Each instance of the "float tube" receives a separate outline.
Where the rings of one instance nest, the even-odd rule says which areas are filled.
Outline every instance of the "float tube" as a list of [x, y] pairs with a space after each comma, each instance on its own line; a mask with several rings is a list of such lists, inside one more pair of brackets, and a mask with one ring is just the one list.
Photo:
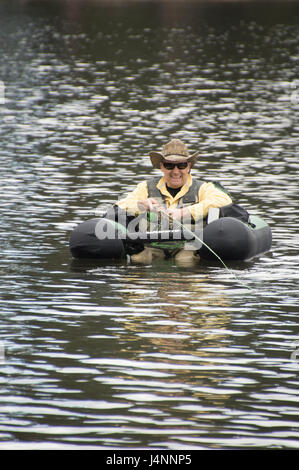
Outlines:
[[[91, 219], [79, 224], [71, 233], [69, 241], [69, 247], [73, 258], [112, 259], [120, 259], [142, 251], [145, 245], [159, 247], [163, 249], [168, 245], [181, 243], [181, 248], [186, 241], [190, 241], [190, 231], [187, 237], [183, 235], [182, 230], [175, 230], [147, 232], [129, 232], [124, 225], [104, 217]], [[272, 236], [270, 227], [262, 218], [248, 214], [247, 220], [218, 214], [218, 218], [207, 222], [201, 233], [203, 243], [198, 252], [203, 259], [216, 259], [215, 254], [223, 260], [231, 260], [246, 261], [265, 253], [271, 248]]]

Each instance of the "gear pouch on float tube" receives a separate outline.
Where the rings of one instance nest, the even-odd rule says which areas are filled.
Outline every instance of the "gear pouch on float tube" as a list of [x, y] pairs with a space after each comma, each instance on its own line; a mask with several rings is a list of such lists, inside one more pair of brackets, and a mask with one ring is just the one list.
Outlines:
[[241, 220], [242, 222], [249, 223], [249, 214], [246, 209], [237, 204], [232, 203], [226, 206], [221, 207], [219, 213], [219, 218], [226, 217], [232, 217]]

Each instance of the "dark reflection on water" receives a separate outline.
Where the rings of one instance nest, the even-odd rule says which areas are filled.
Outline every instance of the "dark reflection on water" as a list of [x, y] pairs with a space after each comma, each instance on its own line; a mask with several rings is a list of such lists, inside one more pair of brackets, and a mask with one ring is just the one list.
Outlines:
[[[0, 3], [1, 169], [0, 351], [0, 448], [142, 448], [188, 449], [215, 448], [298, 448], [298, 271], [298, 240], [297, 229], [298, 209], [298, 28], [299, 10], [297, 2], [271, 5], [144, 2], [70, 2], [62, 1], [16, 1]], [[241, 204], [267, 219], [273, 230], [273, 250], [253, 262], [229, 264], [229, 272], [217, 263], [203, 263], [195, 267], [177, 265], [170, 260], [139, 267], [127, 261], [100, 263], [71, 260], [68, 248], [68, 235], [74, 224], [93, 216], [97, 208], [116, 200], [152, 171], [147, 154], [174, 135], [202, 154], [194, 174], [221, 181]]]

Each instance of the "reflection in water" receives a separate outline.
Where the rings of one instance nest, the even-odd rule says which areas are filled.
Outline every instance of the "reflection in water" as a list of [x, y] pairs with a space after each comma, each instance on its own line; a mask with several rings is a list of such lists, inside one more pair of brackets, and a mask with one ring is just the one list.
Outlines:
[[[169, 348], [169, 352], [176, 352], [180, 344], [183, 349], [184, 342], [183, 338], [191, 336], [193, 332], [196, 336], [214, 326], [220, 330], [225, 327], [227, 315], [223, 309], [227, 306], [224, 293], [217, 291], [211, 293], [202, 279], [191, 274], [182, 279], [178, 277], [175, 271], [158, 272], [154, 275], [143, 270], [134, 269], [134, 276], [126, 277], [121, 293], [125, 305], [136, 306], [142, 305], [152, 308], [153, 317], [157, 311], [160, 316], [165, 317], [165, 322], [152, 319], [147, 322], [151, 331], [148, 335], [148, 339], [161, 347]], [[127, 326], [136, 333], [143, 331], [144, 326], [142, 317], [138, 320], [134, 314], [133, 324]], [[219, 307], [219, 317], [212, 311]], [[171, 339], [167, 342], [167, 334]]]
[[[0, 235], [2, 251], [0, 261], [0, 344], [5, 348], [5, 361], [0, 361], [0, 447], [9, 448], [192, 448], [298, 448], [298, 363], [292, 354], [298, 340], [298, 236], [295, 221], [298, 217], [298, 163], [297, 159], [298, 85], [298, 6], [295, 2], [272, 5], [250, 4], [209, 5], [204, 2], [116, 2], [24, 1], [0, 2], [1, 80], [5, 86], [5, 100], [0, 105], [1, 166]], [[269, 221], [273, 231], [273, 251], [252, 262], [229, 266], [240, 282], [217, 263], [181, 266], [168, 259], [148, 266], [136, 266], [127, 262], [71, 261], [68, 245], [69, 232], [75, 224], [93, 216], [97, 207], [112, 203], [153, 172], [147, 154], [173, 137], [180, 138], [201, 155], [193, 176], [222, 182], [237, 202]]]
[[[226, 311], [225, 294], [214, 290], [211, 292], [203, 282], [203, 280], [192, 275], [188, 276], [183, 280], [177, 278], [177, 273], [166, 271], [161, 279], [159, 274], [149, 280], [145, 273], [134, 270], [134, 277], [129, 276], [126, 280], [122, 293], [125, 305], [132, 306], [136, 305], [136, 312], [119, 320], [126, 332], [126, 336], [129, 340], [138, 342], [142, 338], [141, 369], [143, 360], [157, 361], [171, 371], [174, 366], [176, 374], [166, 380], [173, 386], [177, 385], [180, 397], [181, 393], [180, 385], [197, 384], [210, 378], [211, 369], [215, 369], [215, 350], [222, 348], [222, 342], [227, 334], [226, 328], [229, 324], [230, 318]], [[150, 310], [152, 314], [145, 317], [137, 313], [140, 305]], [[189, 362], [202, 365], [199, 375], [196, 366], [194, 376]], [[213, 387], [217, 387], [217, 372], [213, 378]], [[218, 380], [223, 381], [223, 371], [219, 371]], [[211, 400], [211, 393], [210, 389], [209, 394]], [[203, 390], [202, 396], [206, 395]], [[173, 392], [172, 396], [178, 395]], [[144, 297], [146, 291], [146, 302]], [[139, 355], [141, 351], [136, 351]]]
[[[110, 384], [115, 395], [130, 399], [142, 402], [144, 407], [150, 406], [152, 401], [162, 401], [164, 412], [170, 413], [175, 399], [179, 400], [188, 392], [188, 402], [194, 402], [195, 407], [199, 397], [213, 403], [224, 403], [236, 391], [220, 386], [231, 374], [223, 370], [221, 359], [226, 356], [223, 344], [227, 340], [230, 317], [227, 312], [225, 294], [219, 289], [210, 289], [202, 277], [187, 272], [185, 277], [181, 279], [172, 270], [170, 264], [165, 271], [165, 262], [163, 267], [156, 266], [157, 271], [155, 275], [144, 268], [137, 267], [129, 268], [123, 277], [123, 282], [118, 292], [123, 301], [121, 310], [114, 319], [117, 325], [114, 332], [115, 339], [122, 345], [125, 336], [125, 349], [121, 349], [125, 357], [130, 351], [130, 359], [122, 360], [118, 358], [95, 359], [87, 360], [87, 364], [111, 365], [110, 376], [96, 379], [101, 383]], [[94, 269], [93, 275], [102, 277], [102, 269]]]

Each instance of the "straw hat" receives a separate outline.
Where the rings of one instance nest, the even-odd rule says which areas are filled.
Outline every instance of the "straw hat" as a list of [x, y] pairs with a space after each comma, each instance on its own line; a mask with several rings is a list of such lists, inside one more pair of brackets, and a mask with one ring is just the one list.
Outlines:
[[185, 144], [181, 140], [177, 139], [172, 139], [171, 141], [164, 145], [162, 149], [162, 153], [153, 151], [149, 153], [152, 164], [154, 168], [160, 169], [160, 163], [162, 160], [166, 160], [170, 162], [181, 162], [185, 160], [191, 163], [191, 167], [193, 166], [198, 156], [199, 152], [196, 152], [192, 155], [190, 155], [188, 150]]

